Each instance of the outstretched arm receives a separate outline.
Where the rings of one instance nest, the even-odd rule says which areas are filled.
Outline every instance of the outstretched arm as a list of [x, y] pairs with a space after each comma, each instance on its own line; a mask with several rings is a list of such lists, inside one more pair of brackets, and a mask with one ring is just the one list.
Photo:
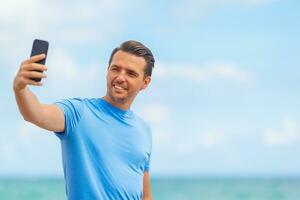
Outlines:
[[[54, 105], [41, 104], [38, 99], [26, 86], [29, 85], [42, 86], [42, 82], [35, 82], [29, 78], [46, 78], [46, 75], [42, 72], [48, 70], [46, 66], [41, 64], [34, 63], [44, 58], [44, 54], [40, 55], [34, 56], [27, 60], [22, 63], [13, 83], [13, 87], [17, 104], [21, 114], [25, 120], [30, 122], [40, 127], [51, 131], [62, 132], [65, 128], [64, 116], [62, 111], [58, 106]], [[39, 70], [40, 72], [33, 70]]]

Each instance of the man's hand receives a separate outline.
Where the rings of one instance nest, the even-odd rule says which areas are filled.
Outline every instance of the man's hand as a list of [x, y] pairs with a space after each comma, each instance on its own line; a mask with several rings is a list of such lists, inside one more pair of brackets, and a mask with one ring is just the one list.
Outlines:
[[[47, 67], [46, 66], [41, 64], [35, 63], [36, 62], [45, 58], [45, 54], [41, 54], [32, 57], [29, 59], [21, 63], [20, 69], [19, 70], [14, 80], [13, 87], [14, 91], [17, 92], [23, 90], [28, 85], [42, 86], [43, 85], [41, 81], [39, 82], [34, 81], [29, 78], [46, 78], [46, 75], [42, 73], [47, 70]], [[35, 71], [33, 70], [38, 70], [42, 72]]]

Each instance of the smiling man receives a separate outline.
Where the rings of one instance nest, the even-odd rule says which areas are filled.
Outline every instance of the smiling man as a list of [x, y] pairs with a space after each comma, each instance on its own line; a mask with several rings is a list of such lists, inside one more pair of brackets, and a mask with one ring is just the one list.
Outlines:
[[[45, 78], [46, 66], [34, 63], [44, 58], [44, 55], [35, 56], [23, 62], [14, 81], [14, 92], [19, 109], [25, 120], [45, 129], [55, 132], [61, 143], [63, 165], [67, 197], [71, 200], [112, 199], [116, 200], [127, 199], [140, 199], [147, 200], [151, 199], [149, 168], [151, 156], [152, 138], [149, 126], [129, 108], [130, 107], [138, 93], [149, 85], [154, 64], [154, 57], [150, 50], [138, 41], [126, 41], [112, 52], [110, 59], [106, 77], [107, 81], [107, 94], [101, 98], [77, 98], [65, 99], [52, 104], [41, 104], [33, 93], [28, 89], [27, 85], [42, 86], [41, 82], [32, 81], [31, 78]], [[40, 72], [32, 70], [40, 70]]]

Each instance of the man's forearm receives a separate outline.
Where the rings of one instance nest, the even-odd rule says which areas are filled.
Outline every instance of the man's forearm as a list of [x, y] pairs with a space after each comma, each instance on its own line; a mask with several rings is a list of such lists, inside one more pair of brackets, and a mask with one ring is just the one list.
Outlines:
[[19, 109], [22, 115], [25, 120], [31, 122], [35, 124], [37, 124], [41, 121], [42, 117], [42, 107], [39, 101], [35, 95], [27, 88], [27, 87], [23, 89], [18, 91], [14, 90], [16, 101]]

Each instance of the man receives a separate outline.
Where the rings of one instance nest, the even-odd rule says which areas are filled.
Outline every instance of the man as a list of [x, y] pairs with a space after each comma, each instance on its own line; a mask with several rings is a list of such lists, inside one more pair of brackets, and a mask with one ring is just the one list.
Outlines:
[[[17, 104], [24, 119], [42, 128], [55, 132], [61, 143], [63, 166], [67, 197], [72, 200], [121, 199], [140, 199], [147, 200], [151, 199], [149, 167], [151, 155], [151, 133], [148, 125], [140, 118], [133, 113], [130, 107], [138, 93], [149, 85], [154, 64], [154, 58], [150, 50], [138, 41], [126, 41], [112, 52], [110, 59], [106, 77], [107, 81], [107, 94], [101, 98], [81, 98], [65, 99], [53, 104], [41, 104], [33, 93], [28, 89], [27, 85], [42, 86], [42, 82], [35, 82], [30, 78], [47, 78], [43, 72], [47, 70], [47, 66], [35, 63], [46, 56], [42, 54], [32, 57], [22, 63], [20, 69], [15, 78], [13, 85]], [[40, 72], [32, 70], [40, 70]]]

